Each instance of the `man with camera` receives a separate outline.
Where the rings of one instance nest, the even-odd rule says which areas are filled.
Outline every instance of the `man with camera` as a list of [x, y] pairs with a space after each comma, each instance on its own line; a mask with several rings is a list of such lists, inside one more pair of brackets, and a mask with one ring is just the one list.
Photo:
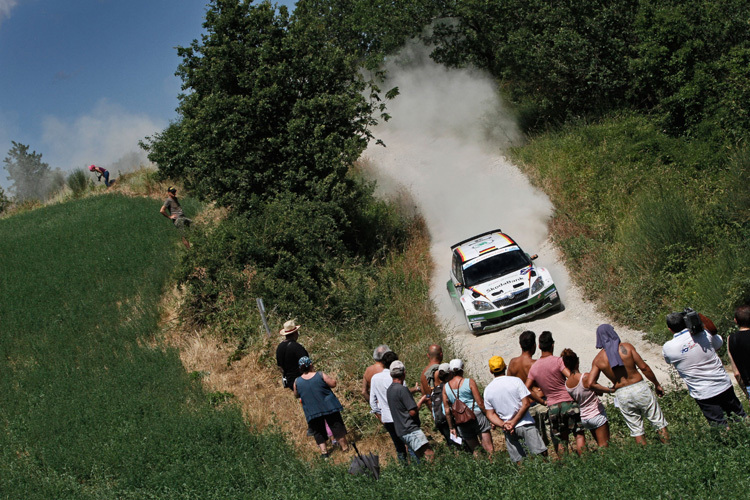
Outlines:
[[[664, 344], [662, 353], [666, 362], [674, 366], [686, 384], [690, 393], [711, 425], [728, 426], [725, 414], [746, 419], [746, 414], [734, 392], [731, 382], [716, 351], [724, 344], [721, 335], [709, 332], [700, 315], [688, 307], [686, 311], [670, 313], [666, 318], [667, 325], [674, 335], [673, 339]], [[711, 322], [706, 317], [705, 322]]]

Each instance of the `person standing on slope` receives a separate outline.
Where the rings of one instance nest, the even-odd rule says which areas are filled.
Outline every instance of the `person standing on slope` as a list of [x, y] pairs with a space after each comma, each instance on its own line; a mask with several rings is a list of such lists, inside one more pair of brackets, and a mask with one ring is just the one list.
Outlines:
[[602, 324], [596, 330], [596, 347], [602, 350], [594, 358], [589, 376], [584, 379], [584, 387], [589, 390], [596, 384], [600, 373], [604, 373], [606, 377], [612, 381], [617, 405], [627, 424], [631, 436], [640, 444], [645, 444], [643, 417], [645, 416], [659, 433], [663, 443], [668, 440], [667, 423], [657, 400], [638, 369], [654, 384], [656, 394], [660, 397], [664, 395], [664, 391], [650, 367], [641, 357], [632, 344], [622, 342], [612, 326], [608, 324]]
[[192, 225], [192, 220], [186, 217], [176, 196], [176, 188], [170, 186], [167, 191], [168, 197], [165, 201], [160, 210], [160, 213], [164, 216], [170, 219], [175, 227], [182, 232], [182, 241], [186, 248], [190, 249], [190, 245], [184, 234], [184, 230]]

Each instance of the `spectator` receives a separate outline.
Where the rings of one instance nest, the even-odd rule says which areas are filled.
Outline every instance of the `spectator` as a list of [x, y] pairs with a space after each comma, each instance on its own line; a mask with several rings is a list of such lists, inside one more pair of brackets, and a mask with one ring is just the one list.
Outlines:
[[429, 362], [423, 371], [420, 378], [420, 387], [422, 395], [430, 395], [437, 382], [437, 371], [443, 359], [443, 355], [442, 346], [435, 344], [429, 346], [427, 354]]
[[565, 366], [571, 373], [566, 382], [566, 389], [579, 406], [581, 422], [582, 427], [590, 431], [595, 439], [599, 447], [607, 447], [610, 436], [610, 431], [606, 411], [598, 396], [603, 393], [611, 393], [615, 391], [597, 383], [591, 384], [591, 389], [584, 388], [584, 382], [588, 377], [590, 373], [580, 374], [579, 369], [579, 357], [570, 349], [564, 349], [561, 353], [561, 357]]
[[662, 351], [665, 361], [674, 366], [687, 385], [690, 396], [694, 398], [710, 425], [728, 426], [725, 414], [743, 418], [747, 416], [739, 400], [735, 394], [730, 380], [716, 352], [724, 343], [720, 335], [711, 333], [701, 326], [699, 331], [692, 331], [687, 328], [684, 313], [675, 312], [666, 316], [667, 326], [674, 335], [672, 340], [665, 343]]
[[183, 244], [189, 249], [190, 245], [184, 234], [184, 230], [190, 227], [193, 221], [185, 216], [178, 199], [176, 196], [176, 188], [170, 186], [167, 191], [168, 192], [168, 196], [161, 208], [160, 213], [171, 220], [174, 226], [182, 232], [183, 232], [182, 239]]
[[[541, 388], [546, 397], [546, 402], [549, 409], [549, 417], [552, 434], [559, 440], [556, 451], [560, 457], [566, 451], [571, 432], [575, 437], [575, 449], [580, 455], [586, 442], [581, 425], [578, 405], [568, 393], [565, 386], [566, 378], [570, 376], [569, 370], [565, 367], [561, 358], [553, 355], [554, 345], [554, 340], [550, 332], [546, 331], [539, 336], [540, 359], [533, 364], [529, 371], [525, 385], [528, 389], [532, 389], [535, 385]], [[543, 400], [532, 392], [531, 397], [541, 404]]]
[[[471, 379], [464, 378], [463, 363], [461, 359], [453, 359], [450, 363], [452, 378], [444, 385], [443, 398], [444, 411], [447, 419], [451, 434], [455, 437], [457, 433], [475, 454], [480, 443], [486, 452], [491, 455], [494, 451], [492, 439], [490, 432], [491, 426], [484, 413], [484, 402], [475, 381]], [[459, 398], [468, 408], [472, 409], [476, 418], [456, 426], [451, 410], [451, 405]]]
[[390, 436], [395, 447], [398, 459], [404, 463], [407, 459], [407, 450], [405, 445], [396, 432], [393, 419], [387, 399], [387, 389], [393, 382], [390, 372], [390, 366], [393, 362], [398, 360], [398, 356], [392, 351], [388, 351], [382, 356], [383, 370], [372, 377], [370, 391], [370, 402], [371, 410], [382, 424]]
[[425, 457], [428, 461], [432, 461], [434, 454], [424, 433], [420, 428], [419, 409], [428, 399], [428, 395], [423, 395], [419, 402], [415, 403], [412, 394], [405, 385], [405, 367], [401, 361], [396, 360], [391, 363], [389, 372], [392, 378], [392, 383], [387, 389], [386, 394], [393, 421], [395, 431], [398, 436], [409, 449], [414, 451], [417, 457]]
[[301, 375], [294, 380], [293, 388], [295, 396], [300, 398], [308, 425], [309, 432], [314, 438], [321, 451], [321, 457], [325, 459], [329, 457], [326, 445], [328, 437], [326, 428], [330, 428], [333, 436], [345, 453], [348, 449], [346, 438], [347, 431], [341, 415], [342, 406], [332, 390], [337, 384], [336, 379], [322, 372], [315, 372], [310, 357], [305, 356], [299, 359], [298, 365]]
[[436, 373], [436, 384], [432, 391], [430, 399], [431, 401], [431, 412], [435, 423], [435, 427], [443, 436], [449, 448], [461, 449], [463, 447], [452, 440], [450, 430], [443, 406], [443, 392], [445, 383], [452, 377], [449, 363], [441, 363]]
[[750, 399], [750, 305], [744, 305], [736, 308], [734, 319], [739, 328], [737, 332], [729, 336], [728, 341], [728, 351], [731, 364], [735, 377], [744, 395]]
[[110, 185], [109, 176], [109, 172], [105, 169], [101, 167], [98, 167], [94, 165], [90, 165], [89, 170], [97, 174], [97, 180], [100, 182], [103, 176], [105, 185], [107, 187], [111, 186]]
[[276, 352], [276, 358], [277, 364], [282, 374], [282, 384], [284, 388], [293, 389], [295, 380], [300, 374], [299, 365], [298, 363], [301, 358], [309, 355], [305, 348], [297, 342], [299, 335], [300, 324], [299, 326], [295, 320], [290, 320], [284, 323], [284, 328], [279, 331], [280, 335], [284, 336], [284, 340], [278, 345]]
[[596, 347], [602, 350], [594, 358], [589, 376], [584, 380], [584, 387], [588, 389], [595, 385], [601, 372], [613, 383], [616, 404], [625, 420], [631, 435], [639, 444], [647, 444], [644, 435], [643, 419], [644, 415], [658, 431], [663, 442], [667, 441], [669, 436], [666, 428], [668, 424], [654, 395], [638, 369], [654, 384], [656, 393], [660, 398], [665, 393], [650, 367], [630, 343], [622, 343], [614, 328], [608, 324], [602, 324], [596, 329]]
[[[522, 352], [520, 356], [511, 359], [507, 368], [507, 375], [518, 377], [525, 384], [527, 380], [529, 370], [535, 361], [533, 357], [536, 350], [536, 334], [532, 331], [523, 331], [519, 338], [519, 342]], [[556, 450], [559, 440], [548, 431], [549, 426], [549, 418], [548, 407], [544, 404], [540, 404], [536, 401], [532, 399], [531, 406], [529, 412], [534, 420], [537, 428], [545, 444], [549, 446], [551, 436], [551, 442]], [[530, 389], [538, 398], [545, 400], [544, 392], [536, 385]]]
[[540, 455], [547, 456], [548, 451], [528, 410], [531, 405], [530, 391], [519, 377], [506, 376], [506, 364], [501, 356], [493, 356], [489, 361], [489, 370], [495, 377], [485, 389], [484, 394], [484, 400], [489, 421], [499, 428], [503, 429], [506, 447], [512, 461], [518, 464], [527, 454], [526, 449], [533, 455]]
[[370, 390], [371, 380], [374, 375], [383, 371], [384, 365], [383, 367], [382, 359], [383, 355], [391, 349], [388, 346], [383, 344], [376, 347], [373, 353], [373, 357], [374, 363], [366, 368], [363, 379], [362, 390], [362, 394], [369, 403], [370, 395]]

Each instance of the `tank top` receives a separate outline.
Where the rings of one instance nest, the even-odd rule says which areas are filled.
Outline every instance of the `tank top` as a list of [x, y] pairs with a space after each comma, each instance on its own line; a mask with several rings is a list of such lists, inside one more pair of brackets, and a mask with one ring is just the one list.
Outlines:
[[316, 372], [312, 379], [306, 380], [300, 376], [296, 379], [297, 391], [302, 401], [303, 411], [308, 422], [317, 417], [341, 411], [343, 408], [336, 396], [322, 378], [321, 372]]
[[599, 398], [592, 390], [586, 389], [583, 385], [583, 374], [582, 374], [577, 385], [573, 388], [566, 387], [567, 391], [570, 395], [578, 404], [580, 411], [581, 420], [586, 420], [590, 419], [604, 411], [604, 407]]
[[469, 379], [464, 378], [461, 384], [457, 390], [451, 388], [447, 383], [444, 389], [450, 404], [454, 402], [457, 395], [460, 400], [470, 408], [475, 409], [477, 408], [470, 386]]

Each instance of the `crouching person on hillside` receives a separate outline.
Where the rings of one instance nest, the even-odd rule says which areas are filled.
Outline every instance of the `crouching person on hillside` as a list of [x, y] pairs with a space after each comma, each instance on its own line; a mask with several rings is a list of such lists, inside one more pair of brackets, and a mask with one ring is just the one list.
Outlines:
[[390, 366], [390, 372], [393, 382], [387, 389], [387, 399], [393, 420], [396, 433], [408, 448], [414, 451], [419, 458], [423, 457], [432, 462], [434, 454], [424, 433], [420, 428], [419, 409], [428, 399], [427, 395], [422, 396], [419, 403], [415, 403], [414, 399], [408, 388], [404, 386], [405, 374], [404, 364], [400, 361], [393, 361]]
[[495, 378], [484, 390], [484, 400], [487, 418], [497, 427], [503, 429], [505, 437], [506, 448], [512, 461], [519, 464], [527, 454], [526, 449], [533, 455], [542, 455], [546, 457], [548, 452], [546, 447], [532, 417], [528, 411], [531, 405], [530, 392], [524, 383], [517, 377], [506, 376], [506, 364], [501, 356], [493, 356], [489, 361], [489, 369]]
[[325, 459], [329, 457], [326, 446], [327, 439], [326, 422], [332, 431], [333, 437], [337, 440], [343, 452], [349, 450], [346, 438], [347, 431], [340, 412], [344, 409], [331, 389], [336, 387], [337, 381], [326, 373], [314, 371], [312, 362], [309, 357], [305, 356], [298, 361], [301, 374], [294, 382], [294, 393], [301, 401], [309, 429], [321, 451], [321, 457]]

